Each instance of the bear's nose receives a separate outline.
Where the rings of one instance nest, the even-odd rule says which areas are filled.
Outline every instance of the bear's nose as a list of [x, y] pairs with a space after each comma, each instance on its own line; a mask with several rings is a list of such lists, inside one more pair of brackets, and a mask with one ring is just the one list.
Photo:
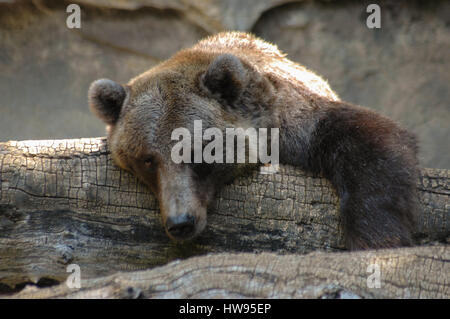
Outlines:
[[192, 235], [193, 235], [195, 228], [195, 218], [191, 215], [186, 213], [181, 215], [173, 216], [169, 216], [166, 221], [166, 228], [170, 235], [178, 239], [183, 239]]

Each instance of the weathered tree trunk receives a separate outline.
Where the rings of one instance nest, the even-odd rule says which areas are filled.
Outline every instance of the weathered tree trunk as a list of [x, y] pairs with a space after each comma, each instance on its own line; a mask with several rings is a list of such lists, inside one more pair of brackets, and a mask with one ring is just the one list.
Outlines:
[[147, 271], [120, 273], [107, 277], [81, 281], [81, 290], [71, 289], [65, 284], [45, 289], [27, 288], [14, 297], [27, 298], [206, 298], [450, 298], [450, 287], [448, 283], [450, 271], [450, 250], [448, 246], [436, 246], [347, 253], [312, 253], [304, 256], [296, 255], [281, 256], [272, 253], [252, 254], [248, 253], [232, 254], [217, 254], [193, 258], [180, 262], [174, 262], [162, 267], [158, 267]]
[[[79, 264], [85, 279], [112, 274], [118, 271], [128, 271], [152, 268], [172, 260], [212, 252], [249, 252], [306, 253], [316, 250], [335, 251], [343, 249], [342, 233], [337, 209], [338, 199], [328, 180], [307, 174], [293, 167], [282, 166], [279, 173], [271, 175], [255, 173], [249, 177], [240, 178], [220, 192], [208, 215], [208, 226], [200, 237], [189, 243], [175, 244], [168, 239], [162, 227], [156, 201], [146, 188], [131, 175], [113, 165], [104, 138], [90, 139], [11, 142], [0, 144], [0, 292], [17, 290], [27, 283], [36, 283], [40, 287], [63, 281], [67, 278], [66, 266], [72, 263]], [[420, 244], [436, 241], [448, 242], [450, 231], [450, 172], [445, 170], [424, 169], [418, 182], [419, 196], [422, 207], [416, 236]], [[415, 250], [406, 250], [413, 255]], [[241, 259], [236, 259], [237, 266]]]

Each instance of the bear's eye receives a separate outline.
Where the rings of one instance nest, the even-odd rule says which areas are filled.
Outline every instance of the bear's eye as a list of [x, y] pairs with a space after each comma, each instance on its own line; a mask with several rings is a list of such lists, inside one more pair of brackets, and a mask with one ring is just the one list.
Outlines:
[[155, 164], [154, 159], [153, 157], [149, 157], [144, 160], [144, 164], [147, 169], [154, 169]]
[[213, 169], [213, 165], [211, 164], [194, 164], [193, 166], [193, 170], [197, 175], [197, 176], [201, 178], [205, 178], [212, 173]]

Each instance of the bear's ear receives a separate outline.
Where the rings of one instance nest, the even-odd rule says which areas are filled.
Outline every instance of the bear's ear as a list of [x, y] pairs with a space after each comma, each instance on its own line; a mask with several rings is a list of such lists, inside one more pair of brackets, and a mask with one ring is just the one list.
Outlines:
[[120, 112], [127, 93], [123, 86], [109, 79], [100, 79], [93, 82], [90, 86], [88, 93], [89, 105], [92, 112], [109, 125], [115, 124], [119, 117]]
[[241, 94], [247, 82], [247, 72], [239, 58], [231, 54], [222, 54], [215, 58], [208, 68], [202, 79], [204, 85], [212, 94], [217, 94], [231, 104]]

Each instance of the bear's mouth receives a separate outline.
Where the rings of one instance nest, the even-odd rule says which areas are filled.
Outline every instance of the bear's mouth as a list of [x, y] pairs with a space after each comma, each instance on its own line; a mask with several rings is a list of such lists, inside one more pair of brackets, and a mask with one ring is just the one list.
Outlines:
[[187, 213], [179, 214], [173, 216], [169, 216], [166, 218], [164, 226], [167, 234], [172, 240], [177, 241], [184, 241], [192, 239], [197, 236], [202, 232], [206, 225], [206, 208], [203, 213], [203, 209], [202, 211], [203, 214], [191, 214]]
[[165, 227], [167, 232], [169, 236], [177, 240], [184, 240], [192, 237], [195, 233], [196, 222], [195, 217], [191, 214], [181, 214], [174, 216], [169, 216], [166, 220]]

